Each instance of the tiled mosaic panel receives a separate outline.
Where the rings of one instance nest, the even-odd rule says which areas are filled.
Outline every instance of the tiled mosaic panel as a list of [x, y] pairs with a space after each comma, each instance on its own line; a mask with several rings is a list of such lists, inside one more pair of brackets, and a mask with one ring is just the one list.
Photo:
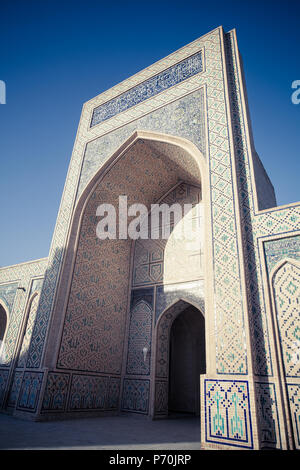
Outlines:
[[108, 377], [103, 377], [80, 375], [73, 375], [72, 380], [69, 403], [68, 407], [70, 411], [83, 410], [102, 410], [106, 409], [106, 399], [108, 388]]
[[287, 387], [289, 402], [290, 409], [292, 421], [293, 431], [294, 437], [294, 441], [296, 449], [300, 449], [300, 384], [288, 384]]
[[62, 373], [53, 373], [48, 373], [45, 391], [44, 393], [42, 405], [42, 412], [51, 411], [61, 412], [66, 410], [67, 401], [69, 384], [70, 380], [70, 375]]
[[265, 256], [268, 272], [270, 273], [273, 268], [281, 261], [286, 258], [300, 260], [300, 236], [288, 237], [264, 242], [264, 246]]
[[163, 72], [149, 79], [132, 89], [96, 108], [93, 113], [91, 127], [111, 118], [120, 113], [129, 109], [134, 106], [183, 81], [198, 73], [203, 71], [203, 64], [202, 53], [201, 51], [196, 54], [171, 67]]
[[[128, 342], [127, 364], [126, 373], [136, 375], [150, 375], [150, 368], [152, 329], [152, 309], [145, 301], [139, 301], [133, 308], [130, 313], [129, 337]], [[147, 347], [148, 353], [144, 361], [143, 348]]]
[[[207, 88], [208, 123], [209, 141], [212, 214], [213, 251], [215, 278], [214, 283], [215, 297], [216, 361], [218, 373], [226, 373], [243, 374], [247, 373], [247, 359], [244, 326], [244, 315], [241, 286], [239, 259], [241, 255], [237, 240], [237, 225], [235, 211], [232, 169], [232, 162], [233, 154], [230, 148], [227, 116], [225, 110], [226, 106], [224, 76], [225, 72], [224, 69], [217, 83]], [[221, 53], [220, 46], [215, 48], [215, 56], [218, 54], [221, 61]]]
[[17, 290], [15, 295], [13, 307], [12, 311], [10, 313], [10, 321], [6, 337], [5, 348], [5, 357], [2, 365], [9, 366], [13, 357], [18, 333], [23, 317], [25, 309], [25, 304], [27, 297], [26, 293], [31, 290], [31, 278], [43, 275], [47, 264], [47, 259], [42, 259], [34, 262], [30, 262], [18, 265], [0, 269], [0, 283], [6, 283], [12, 281], [18, 280], [18, 286], [25, 287], [26, 291], [21, 290]]
[[273, 280], [273, 287], [280, 338], [285, 374], [288, 377], [300, 377], [300, 268], [288, 262], [287, 262], [275, 273]]
[[246, 140], [244, 114], [241, 101], [241, 92], [237, 66], [237, 60], [236, 56], [238, 53], [235, 49], [233, 33], [228, 33], [225, 37], [226, 56], [228, 65], [228, 73], [230, 100], [231, 114], [236, 159], [237, 175], [237, 181], [242, 222], [241, 223], [245, 257], [246, 278], [248, 297], [248, 310], [250, 313], [250, 322], [251, 328], [255, 362], [254, 366], [257, 373], [264, 375], [268, 374], [271, 369], [271, 359], [269, 353], [269, 341], [265, 316], [261, 309], [263, 299], [258, 277], [258, 254], [255, 242], [253, 236], [252, 226], [254, 222], [254, 205], [249, 163], [249, 151]]
[[11, 387], [9, 392], [9, 396], [7, 402], [7, 406], [10, 407], [14, 407], [16, 406], [19, 393], [22, 382], [23, 375], [23, 371], [15, 371], [13, 375], [13, 378]]
[[3, 404], [5, 393], [5, 389], [6, 391], [8, 377], [9, 371], [5, 369], [0, 369], [0, 409], [3, 405]]
[[150, 381], [148, 380], [128, 379], [124, 379], [123, 383], [122, 404], [122, 410], [147, 414], [149, 406], [149, 401]]
[[155, 404], [154, 414], [157, 415], [168, 415], [168, 403], [169, 385], [167, 380], [163, 381], [160, 381], [156, 380], [155, 383]]
[[260, 438], [262, 446], [271, 447], [281, 449], [281, 440], [276, 396], [275, 385], [272, 383], [255, 383], [256, 392], [256, 396], [258, 415], [260, 434]]
[[36, 412], [43, 377], [43, 373], [25, 371], [23, 377], [17, 405], [17, 409], [24, 410], [30, 412]]
[[49, 372], [48, 375], [43, 399], [41, 413], [59, 412], [92, 411], [117, 410], [119, 406], [120, 392], [120, 379], [113, 377], [92, 376], [76, 374], [71, 378], [70, 374], [57, 372]]
[[26, 366], [26, 362], [31, 338], [35, 322], [37, 310], [38, 308], [40, 295], [36, 294], [30, 301], [30, 306], [28, 314], [28, 318], [26, 326], [25, 334], [24, 334], [21, 348], [17, 364], [17, 368], [23, 368]]
[[205, 410], [206, 442], [215, 442], [237, 447], [253, 448], [253, 443], [249, 391], [247, 382], [238, 380], [205, 380], [204, 384], [205, 390]]
[[107, 408], [110, 409], [114, 410], [119, 409], [120, 391], [120, 387], [121, 383], [120, 378], [109, 377], [109, 384], [107, 402]]

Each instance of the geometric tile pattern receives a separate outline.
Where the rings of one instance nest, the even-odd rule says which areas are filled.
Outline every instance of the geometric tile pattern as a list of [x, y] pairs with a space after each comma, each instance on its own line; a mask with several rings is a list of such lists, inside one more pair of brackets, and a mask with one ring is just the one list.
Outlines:
[[209, 70], [214, 70], [214, 80], [209, 82], [207, 89], [209, 153], [212, 211], [212, 232], [213, 240], [215, 307], [216, 351], [217, 373], [222, 374], [246, 374], [248, 369], [245, 339], [244, 311], [242, 299], [239, 260], [241, 254], [237, 239], [237, 227], [232, 170], [232, 160], [233, 156], [230, 146], [227, 116], [225, 110], [225, 86], [224, 79], [225, 71], [222, 64], [220, 39], [217, 44], [206, 45], [205, 51], [216, 61], [215, 71], [211, 60]]
[[[130, 315], [129, 338], [127, 364], [127, 374], [142, 375], [150, 375], [150, 360], [151, 354], [150, 354], [152, 330], [152, 309], [146, 302], [140, 300], [133, 308]], [[143, 350], [146, 346], [148, 351], [146, 358], [144, 361]]]
[[7, 385], [8, 376], [9, 372], [7, 369], [0, 369], [0, 409], [3, 405], [3, 402]]
[[286, 377], [300, 377], [300, 268], [287, 261], [277, 272], [273, 278], [273, 286], [279, 332], [285, 373]]
[[182, 298], [189, 302], [200, 310], [204, 314], [205, 310], [204, 299], [204, 281], [205, 280], [201, 279], [196, 281], [174, 284], [170, 286], [157, 286], [156, 291], [156, 302], [155, 323], [159, 319], [160, 315], [170, 306]]
[[15, 371], [13, 377], [11, 388], [9, 392], [9, 394], [7, 404], [8, 407], [14, 407], [16, 406], [19, 393], [22, 381], [23, 375], [23, 371]]
[[41, 413], [71, 412], [76, 411], [94, 411], [115, 410], [119, 407], [120, 391], [120, 379], [114, 377], [94, 376], [79, 374], [72, 374], [57, 372], [49, 372], [47, 378], [42, 404]]
[[275, 388], [275, 384], [271, 383], [255, 383], [259, 425], [260, 433], [260, 438], [262, 445], [268, 447], [281, 448], [281, 440], [277, 404]]
[[29, 305], [30, 305], [28, 314], [28, 318], [25, 333], [23, 337], [23, 340], [17, 364], [18, 368], [22, 367], [23, 369], [26, 365], [26, 361], [31, 338], [34, 325], [38, 306], [39, 302], [39, 294], [35, 294], [29, 301]]
[[267, 267], [269, 274], [273, 268], [283, 259], [288, 258], [300, 260], [300, 235], [296, 236], [292, 236], [264, 242], [264, 249]]
[[26, 371], [24, 374], [19, 395], [17, 405], [17, 409], [24, 410], [30, 412], [35, 412], [37, 407], [43, 376], [43, 373], [37, 372], [33, 372]]
[[121, 383], [119, 378], [110, 377], [109, 380], [109, 384], [107, 400], [107, 409], [113, 409], [111, 410], [119, 409], [120, 391], [120, 387]]
[[168, 403], [169, 389], [169, 385], [168, 380], [162, 381], [156, 380], [155, 383], [155, 400], [154, 404], [155, 410], [154, 409], [155, 416], [160, 415], [168, 415]]
[[[147, 131], [160, 132], [173, 135], [178, 135], [191, 141], [200, 149], [205, 157], [206, 151], [206, 142], [205, 123], [204, 92], [204, 88], [198, 88], [197, 90], [185, 96], [181, 97], [177, 95], [172, 97], [175, 100], [158, 109], [152, 109], [151, 105], [152, 101], [148, 102], [146, 113], [135, 119], [129, 123], [123, 123], [122, 127], [115, 129], [89, 142], [88, 143], [84, 152], [82, 164], [82, 170], [79, 177], [76, 199], [77, 201], [87, 184], [95, 175], [99, 169], [116, 150], [136, 131], [142, 129]], [[176, 152], [175, 146], [172, 151]], [[115, 119], [107, 121], [109, 123]]]
[[248, 383], [247, 381], [233, 380], [211, 380], [207, 379], [205, 382], [205, 404], [206, 442], [216, 442], [237, 447], [253, 448], [253, 443]]
[[90, 376], [82, 375], [78, 375], [74, 374], [72, 378], [71, 391], [70, 389], [69, 409], [70, 411], [87, 410], [102, 410], [106, 408], [106, 398], [108, 387], [108, 377]]
[[294, 439], [296, 449], [300, 449], [300, 384], [288, 384], [287, 387], [290, 408], [292, 420]]
[[127, 411], [142, 413], [148, 413], [149, 399], [150, 381], [148, 380], [128, 379], [124, 379], [123, 383], [122, 406], [122, 410]]
[[15, 296], [18, 285], [17, 283], [12, 283], [8, 284], [0, 285], [0, 297], [2, 301], [3, 299], [5, 306], [6, 304], [10, 311], [12, 309]]
[[44, 393], [42, 407], [42, 411], [54, 411], [58, 412], [61, 411], [65, 411], [67, 402], [69, 384], [70, 380], [70, 374], [50, 372], [48, 373], [45, 391]]
[[154, 96], [162, 91], [183, 81], [198, 73], [203, 71], [203, 67], [202, 52], [200, 51], [192, 56], [162, 72], [162, 73], [147, 80], [141, 84], [98, 107], [94, 109], [91, 123], [91, 127], [113, 117], [117, 114], [126, 110]]

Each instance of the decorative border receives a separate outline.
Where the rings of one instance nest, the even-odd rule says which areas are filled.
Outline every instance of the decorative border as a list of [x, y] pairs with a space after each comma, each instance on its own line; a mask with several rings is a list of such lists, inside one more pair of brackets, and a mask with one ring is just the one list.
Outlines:
[[[206, 442], [210, 442], [244, 448], [253, 449], [253, 441], [248, 381], [234, 380], [222, 380], [204, 379], [204, 386], [205, 408], [205, 432]], [[217, 417], [217, 432], [213, 432], [212, 425], [215, 421]], [[234, 407], [234, 414], [230, 419], [229, 410]], [[216, 415], [212, 417], [212, 407], [216, 408]], [[234, 388], [236, 389], [231, 398], [230, 395]], [[215, 395], [211, 394], [215, 391]]]
[[200, 51], [173, 66], [150, 78], [140, 84], [94, 109], [90, 126], [92, 127], [105, 121], [117, 115], [150, 98], [151, 98], [165, 90], [203, 71], [203, 64], [202, 51]]
[[139, 413], [148, 414], [149, 404], [150, 380], [130, 379], [125, 378], [123, 382], [122, 404], [120, 408], [124, 411], [127, 411]]
[[255, 384], [259, 426], [260, 428], [260, 439], [261, 443], [281, 449], [282, 448], [278, 408], [276, 393], [276, 388], [274, 383], [262, 382], [256, 382]]

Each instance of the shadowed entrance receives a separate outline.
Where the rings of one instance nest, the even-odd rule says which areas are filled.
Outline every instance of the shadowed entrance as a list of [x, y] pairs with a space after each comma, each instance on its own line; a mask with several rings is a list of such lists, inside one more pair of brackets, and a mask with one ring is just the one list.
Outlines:
[[190, 305], [175, 319], [172, 325], [170, 335], [169, 383], [169, 405], [168, 403], [169, 414], [176, 413], [188, 413], [196, 415], [200, 415], [200, 374], [205, 373], [205, 349], [204, 326], [204, 318], [194, 306]]

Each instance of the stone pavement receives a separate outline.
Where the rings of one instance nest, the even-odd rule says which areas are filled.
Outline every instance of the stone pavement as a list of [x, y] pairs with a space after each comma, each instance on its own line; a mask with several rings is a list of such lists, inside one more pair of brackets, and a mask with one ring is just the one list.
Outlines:
[[87, 418], [59, 421], [36, 422], [21, 420], [5, 414], [0, 414], [0, 449], [5, 450], [67, 450], [83, 450], [116, 449], [124, 450], [129, 449], [143, 450], [160, 449], [170, 449], [195, 450], [200, 449], [200, 425], [199, 418], [184, 417], [176, 419], [159, 420], [153, 421], [147, 417], [135, 414], [121, 414], [120, 416]]

